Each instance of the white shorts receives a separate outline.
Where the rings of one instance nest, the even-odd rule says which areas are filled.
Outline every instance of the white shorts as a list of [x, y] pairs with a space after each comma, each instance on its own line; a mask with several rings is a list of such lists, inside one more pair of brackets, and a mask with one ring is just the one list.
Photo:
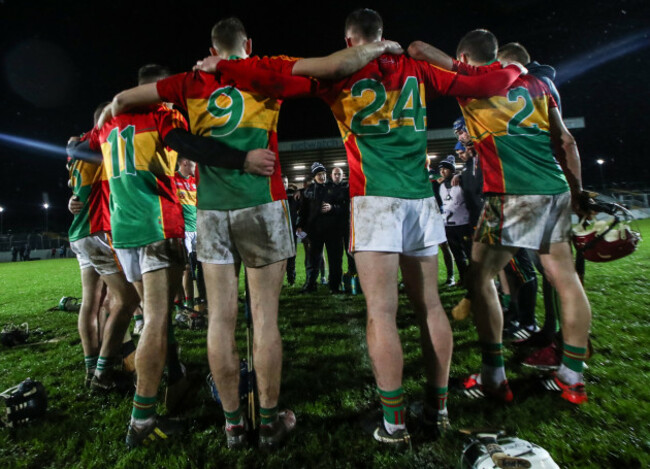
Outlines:
[[295, 250], [288, 207], [285, 199], [269, 203], [236, 210], [197, 210], [197, 256], [199, 261], [214, 264], [231, 264], [242, 261], [246, 267], [261, 267], [295, 256]]
[[197, 240], [197, 236], [196, 231], [190, 232], [186, 231], [185, 233], [185, 237], [184, 241], [186, 250], [189, 254], [193, 252], [196, 252]]
[[409, 256], [431, 256], [437, 254], [438, 245], [446, 241], [445, 229], [444, 224], [438, 205], [434, 196], [423, 199], [405, 199], [389, 197], [371, 196], [357, 196], [352, 198], [350, 228], [350, 252], [366, 251], [381, 252], [394, 252]]
[[117, 248], [116, 252], [127, 279], [131, 283], [142, 280], [142, 275], [148, 272], [176, 266], [182, 269], [186, 263], [186, 253], [181, 239], [175, 238], [169, 238], [149, 244], [145, 246], [134, 248]]
[[112, 248], [112, 241], [109, 234], [105, 232], [100, 232], [71, 242], [70, 247], [72, 251], [76, 254], [81, 270], [88, 268], [93, 267], [99, 275], [110, 275], [121, 272], [121, 268], [117, 260], [116, 255]]
[[496, 195], [487, 197], [475, 232], [474, 240], [482, 243], [532, 249], [547, 253], [552, 243], [569, 242], [571, 233], [571, 199], [569, 191], [558, 195]]

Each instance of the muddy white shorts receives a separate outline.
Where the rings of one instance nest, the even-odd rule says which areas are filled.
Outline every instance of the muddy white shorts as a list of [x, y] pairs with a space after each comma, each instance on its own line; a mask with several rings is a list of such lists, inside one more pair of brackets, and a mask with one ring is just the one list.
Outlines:
[[350, 236], [350, 252], [366, 251], [399, 253], [410, 256], [429, 256], [437, 254], [438, 245], [446, 241], [445, 229], [444, 224], [438, 205], [434, 196], [422, 199], [406, 199], [376, 196], [357, 196], [352, 199], [351, 205]]
[[273, 202], [252, 207], [233, 210], [197, 210], [197, 259], [202, 262], [216, 264], [231, 264], [242, 261], [246, 267], [261, 267], [295, 256], [295, 249], [286, 199]]
[[569, 191], [558, 195], [496, 195], [486, 197], [485, 203], [475, 233], [474, 241], [489, 244], [517, 247], [538, 250], [543, 253], [547, 253], [551, 243], [569, 242], [571, 233], [571, 199]]
[[170, 238], [155, 242], [145, 246], [133, 248], [122, 248], [116, 249], [117, 255], [128, 281], [133, 282], [142, 280], [142, 275], [146, 273], [164, 268], [175, 267], [183, 268], [186, 263], [186, 252], [183, 244], [183, 240], [178, 238]]
[[70, 247], [72, 251], [76, 254], [81, 271], [92, 266], [99, 275], [111, 275], [122, 271], [116, 257], [116, 254], [112, 248], [111, 235], [105, 232], [100, 232], [71, 242]]

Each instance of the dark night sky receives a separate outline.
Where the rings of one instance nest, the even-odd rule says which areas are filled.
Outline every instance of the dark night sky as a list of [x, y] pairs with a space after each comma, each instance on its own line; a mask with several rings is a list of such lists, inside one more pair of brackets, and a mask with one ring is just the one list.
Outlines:
[[[596, 158], [605, 158], [605, 176], [612, 181], [650, 182], [644, 139], [649, 127], [650, 8], [648, 0], [610, 1], [556, 1], [520, 0], [367, 2], [363, 3], [290, 1], [257, 3], [240, 1], [195, 2], [191, 1], [125, 2], [0, 0], [1, 88], [0, 134], [10, 134], [63, 146], [69, 136], [87, 131], [92, 124], [92, 111], [98, 103], [110, 99], [116, 92], [134, 85], [137, 68], [146, 63], [167, 64], [175, 73], [189, 69], [197, 59], [208, 54], [210, 27], [221, 18], [235, 14], [244, 21], [257, 55], [321, 56], [343, 47], [343, 22], [349, 11], [360, 6], [375, 8], [384, 16], [386, 37], [400, 42], [405, 47], [415, 39], [425, 40], [452, 54], [461, 35], [480, 26], [492, 30], [502, 43], [517, 41], [525, 45], [535, 60], [555, 66], [560, 74], [585, 70], [559, 86], [565, 117], [585, 116], [587, 129], [574, 131], [581, 151], [585, 185], [600, 184]], [[0, 141], [0, 205], [5, 207], [4, 229], [24, 230], [42, 229], [44, 192], [50, 200], [50, 230], [66, 230], [71, 217], [65, 207], [69, 194], [63, 156], [11, 147]], [[339, 136], [327, 106], [315, 100], [285, 102], [280, 120], [279, 137], [283, 140]], [[446, 98], [428, 104], [429, 128], [449, 127], [459, 112], [454, 100]], [[577, 59], [577, 68], [566, 65]]]

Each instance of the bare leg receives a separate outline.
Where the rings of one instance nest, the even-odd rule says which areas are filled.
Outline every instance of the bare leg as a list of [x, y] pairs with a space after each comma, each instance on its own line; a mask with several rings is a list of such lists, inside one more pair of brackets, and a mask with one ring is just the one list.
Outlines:
[[365, 252], [356, 252], [354, 256], [361, 285], [365, 295], [367, 308], [367, 344], [377, 385], [381, 390], [395, 390], [402, 386], [403, 354], [400, 339], [397, 331], [396, 318], [398, 299], [398, 294], [396, 280], [398, 273], [399, 254], [395, 253]]
[[240, 373], [239, 358], [235, 341], [235, 329], [237, 321], [238, 280], [239, 264], [217, 264], [203, 263], [203, 267], [206, 287], [209, 317], [207, 341], [208, 357], [211, 371], [225, 411], [234, 413], [239, 407], [239, 394], [238, 390]]
[[562, 315], [562, 333], [564, 342], [577, 347], [587, 348], [591, 319], [591, 311], [589, 303], [573, 263], [570, 247], [568, 243], [555, 243], [551, 245], [549, 254], [540, 254], [540, 258], [544, 268], [545, 274], [560, 296]]
[[117, 355], [123, 340], [126, 331], [130, 323], [133, 312], [137, 307], [140, 300], [138, 294], [133, 285], [128, 282], [122, 273], [117, 273], [102, 277], [108, 287], [111, 297], [110, 315], [105, 326], [100, 356], [111, 357]]
[[144, 291], [144, 309], [145, 325], [138, 346], [136, 354], [136, 362], [137, 380], [136, 393], [140, 396], [156, 396], [164, 368], [167, 351], [167, 329], [170, 310], [173, 304], [174, 288], [180, 281], [181, 269], [177, 267], [172, 267], [144, 273], [141, 287]]
[[425, 364], [425, 371], [427, 382], [438, 388], [446, 387], [448, 383], [449, 372], [453, 346], [452, 331], [447, 317], [440, 301], [437, 288], [437, 278], [438, 270], [437, 255], [425, 257], [416, 257], [400, 256], [400, 264], [407, 295], [413, 306], [420, 328], [420, 338]]
[[99, 339], [99, 335], [98, 312], [100, 308], [98, 291], [101, 295], [101, 287], [100, 277], [92, 267], [81, 270], [82, 292], [82, 302], [78, 318], [78, 328], [81, 340], [83, 351], [85, 356], [97, 356], [100, 348]]
[[190, 265], [188, 264], [185, 269], [183, 273], [182, 283], [183, 287], [184, 295], [183, 301], [186, 297], [189, 302], [189, 306], [192, 307], [194, 298], [194, 282], [191, 274]]
[[480, 341], [484, 343], [502, 343], [503, 313], [499, 302], [498, 295], [493, 279], [512, 257], [518, 248], [508, 247], [478, 243], [474, 243], [472, 250], [472, 262], [470, 266], [468, 287], [469, 287], [472, 303], [472, 309], [475, 313], [475, 321]]
[[269, 409], [277, 406], [280, 392], [282, 361], [282, 343], [277, 322], [278, 318], [279, 298], [286, 267], [286, 261], [281, 261], [259, 268], [246, 268], [248, 277], [251, 300], [251, 306], [254, 329], [253, 356], [257, 379], [260, 407]]

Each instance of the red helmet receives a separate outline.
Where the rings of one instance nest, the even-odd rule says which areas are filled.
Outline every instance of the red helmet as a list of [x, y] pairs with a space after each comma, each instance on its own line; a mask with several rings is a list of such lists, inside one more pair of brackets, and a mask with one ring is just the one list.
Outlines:
[[595, 207], [599, 211], [607, 213], [614, 218], [607, 220], [588, 220], [584, 218], [573, 229], [573, 242], [577, 250], [582, 252], [586, 260], [594, 262], [606, 262], [616, 260], [626, 256], [635, 251], [641, 238], [639, 231], [631, 228], [629, 224], [633, 217], [629, 211], [620, 205], [611, 203], [597, 203]]

